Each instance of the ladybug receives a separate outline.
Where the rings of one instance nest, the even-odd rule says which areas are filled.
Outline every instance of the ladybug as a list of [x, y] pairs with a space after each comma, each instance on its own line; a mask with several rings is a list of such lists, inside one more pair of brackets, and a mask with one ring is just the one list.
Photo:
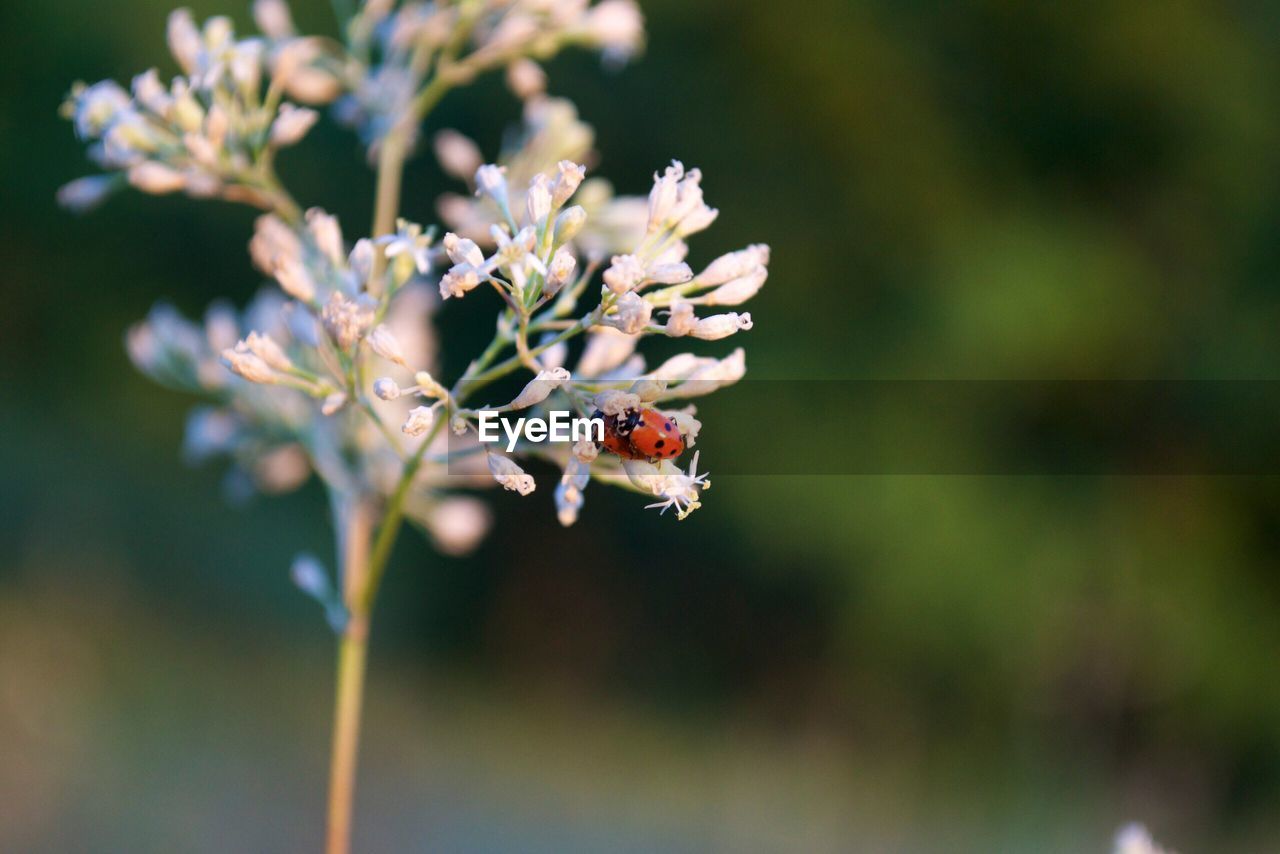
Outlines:
[[632, 408], [615, 417], [606, 416], [598, 409], [591, 417], [603, 419], [605, 427], [602, 445], [604, 449], [625, 459], [656, 461], [662, 459], [675, 459], [685, 450], [685, 440], [674, 420], [654, 409], [638, 409]]

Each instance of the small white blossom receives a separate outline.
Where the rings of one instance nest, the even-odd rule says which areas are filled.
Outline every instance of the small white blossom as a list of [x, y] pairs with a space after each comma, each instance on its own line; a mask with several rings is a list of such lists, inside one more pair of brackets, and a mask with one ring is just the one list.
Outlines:
[[753, 324], [750, 313], [738, 313], [732, 312], [699, 319], [690, 334], [694, 337], [706, 340], [718, 340], [729, 336], [739, 331], [751, 330]]
[[290, 296], [303, 302], [310, 303], [314, 301], [316, 296], [316, 286], [313, 278], [301, 260], [295, 256], [288, 255], [276, 258], [275, 276], [283, 291]]
[[508, 190], [504, 167], [491, 164], [479, 166], [475, 174], [475, 182], [477, 193], [489, 196], [504, 210], [508, 205]]
[[639, 396], [633, 393], [616, 390], [605, 390], [595, 395], [593, 402], [596, 408], [606, 416], [615, 417], [622, 414], [628, 410], [638, 408], [641, 402]]
[[643, 262], [636, 255], [617, 255], [612, 258], [611, 265], [605, 272], [603, 276], [604, 282], [613, 293], [621, 295], [633, 290], [645, 280], [646, 272]]
[[434, 543], [444, 554], [455, 556], [465, 555], [473, 551], [491, 527], [492, 517], [486, 505], [478, 499], [466, 497], [444, 499], [426, 515], [425, 522]]
[[370, 347], [378, 356], [402, 366], [407, 366], [403, 348], [389, 327], [385, 324], [379, 324], [372, 329], [366, 339]]
[[580, 440], [572, 446], [571, 452], [576, 459], [585, 464], [589, 464], [598, 458], [600, 450], [594, 441]]
[[557, 165], [557, 173], [552, 187], [554, 207], [558, 208], [563, 206], [577, 191], [584, 179], [586, 170], [584, 166], [569, 160], [562, 160]]
[[447, 299], [451, 297], [460, 298], [480, 284], [481, 280], [476, 268], [468, 264], [457, 264], [448, 271], [440, 280], [439, 289], [442, 298]]
[[554, 494], [558, 520], [563, 526], [568, 527], [576, 522], [584, 502], [583, 491], [590, 482], [590, 467], [571, 455], [566, 463], [565, 470]]
[[479, 168], [483, 165], [483, 158], [479, 148], [471, 139], [454, 130], [447, 129], [438, 132], [434, 138], [434, 151], [442, 169], [448, 174], [465, 181], [471, 181]]
[[571, 375], [567, 369], [559, 367], [542, 370], [531, 380], [510, 404], [510, 408], [514, 410], [526, 408], [542, 402], [554, 391], [569, 381]]
[[577, 262], [575, 257], [570, 250], [562, 246], [557, 250], [548, 266], [545, 293], [549, 296], [553, 296], [573, 277]]
[[295, 144], [303, 138], [319, 118], [319, 114], [312, 109], [295, 107], [290, 104], [285, 104], [281, 108], [276, 119], [272, 125], [269, 138], [272, 145], [279, 147], [287, 147]]
[[401, 428], [404, 433], [412, 437], [419, 437], [427, 433], [434, 424], [435, 412], [432, 407], [424, 406], [419, 406], [410, 410]]
[[337, 218], [318, 208], [311, 208], [306, 213], [305, 217], [308, 229], [321, 252], [336, 266], [341, 266], [346, 258], [341, 230]]
[[498, 454], [488, 453], [488, 465], [491, 473], [495, 480], [507, 490], [516, 492], [523, 496], [531, 494], [535, 489], [536, 485], [533, 477], [527, 474], [521, 467], [508, 457]]
[[452, 232], [447, 232], [444, 237], [442, 243], [451, 261], [455, 264], [466, 264], [476, 268], [482, 267], [485, 261], [483, 252], [473, 240], [462, 238]]
[[350, 350], [369, 328], [373, 322], [374, 314], [372, 307], [362, 299], [350, 299], [335, 291], [321, 310], [321, 318], [326, 330], [342, 350]]
[[397, 383], [391, 377], [383, 377], [375, 380], [373, 385], [373, 389], [375, 396], [382, 400], [389, 401], [397, 399], [401, 394], [401, 390]]
[[747, 275], [768, 264], [770, 259], [770, 247], [763, 244], [754, 244], [744, 249], [724, 254], [712, 261], [696, 278], [698, 284], [706, 286], [716, 286]]
[[644, 331], [650, 320], [653, 309], [653, 305], [635, 293], [623, 293], [615, 303], [616, 313], [606, 318], [605, 323], [629, 335], [637, 335]]
[[322, 403], [321, 411], [324, 416], [332, 416], [342, 409], [347, 404], [347, 395], [341, 392], [334, 392], [325, 397]]
[[620, 59], [626, 59], [638, 51], [643, 41], [643, 17], [634, 0], [604, 0], [590, 8], [586, 15], [585, 27], [588, 37], [605, 49], [608, 56]]
[[697, 328], [698, 320], [694, 313], [694, 308], [692, 304], [684, 301], [678, 301], [672, 304], [665, 327], [666, 334], [671, 337], [682, 337], [690, 334]]
[[690, 281], [693, 277], [692, 271], [688, 265], [682, 262], [657, 264], [649, 267], [645, 275], [646, 281], [663, 285], [682, 284]]
[[570, 241], [580, 233], [587, 221], [587, 212], [581, 205], [575, 205], [565, 209], [557, 216], [554, 233], [555, 240], [560, 243]]
[[447, 399], [449, 395], [449, 391], [426, 371], [417, 371], [415, 375], [414, 379], [421, 394], [427, 397], [441, 399]]
[[761, 266], [739, 277], [731, 279], [713, 290], [700, 299], [702, 304], [712, 306], [724, 306], [739, 305], [747, 301], [756, 295], [767, 280], [768, 272], [766, 268]]
[[227, 349], [222, 352], [223, 357], [230, 369], [243, 378], [251, 382], [265, 384], [272, 384], [278, 381], [278, 376], [261, 357], [251, 352], [234, 349]]
[[270, 367], [276, 370], [287, 372], [293, 368], [293, 364], [279, 344], [268, 334], [255, 331], [249, 334], [245, 340], [235, 345], [235, 351], [240, 352], [250, 352], [257, 356]]
[[525, 100], [542, 94], [546, 91], [547, 75], [538, 63], [526, 58], [522, 58], [511, 63], [507, 66], [506, 79], [507, 86], [516, 97]]
[[115, 179], [108, 175], [94, 175], [76, 179], [60, 187], [56, 197], [59, 205], [77, 214], [87, 213], [100, 205], [110, 194], [116, 183]]
[[288, 4], [283, 0], [254, 0], [252, 12], [254, 20], [259, 30], [269, 37], [276, 40], [283, 40], [294, 36], [296, 32]]
[[181, 190], [187, 185], [187, 180], [181, 172], [157, 162], [153, 161], [145, 161], [131, 167], [128, 171], [128, 179], [130, 184], [143, 191], [154, 194], [166, 194]]
[[250, 255], [256, 267], [265, 274], [274, 275], [279, 264], [286, 258], [298, 260], [301, 256], [302, 246], [296, 232], [273, 214], [265, 214], [255, 220], [254, 234], [249, 245]]
[[550, 181], [546, 175], [539, 174], [531, 181], [526, 194], [526, 208], [529, 222], [540, 227], [549, 215], [552, 208], [552, 195]]

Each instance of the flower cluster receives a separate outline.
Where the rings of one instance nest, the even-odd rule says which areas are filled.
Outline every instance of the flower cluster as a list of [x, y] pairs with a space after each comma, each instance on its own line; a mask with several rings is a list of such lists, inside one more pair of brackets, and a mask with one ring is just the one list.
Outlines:
[[[338, 105], [338, 119], [356, 129], [373, 151], [388, 133], [411, 112], [415, 98], [432, 98], [444, 86], [465, 84], [487, 70], [506, 67], [508, 83], [521, 96], [543, 90], [547, 78], [536, 60], [548, 58], [567, 46], [577, 45], [601, 49], [607, 58], [624, 61], [643, 46], [643, 21], [633, 0], [604, 0], [591, 6], [588, 0], [497, 0], [493, 2], [411, 2], [394, 9], [392, 2], [368, 2], [347, 28], [352, 44], [351, 91]], [[436, 88], [423, 86], [430, 76]]]
[[[63, 201], [83, 210], [107, 188], [126, 182], [146, 191], [222, 197], [263, 207], [248, 248], [254, 266], [273, 281], [242, 313], [217, 303], [198, 324], [162, 304], [127, 334], [133, 363], [154, 380], [207, 399], [187, 424], [186, 454], [193, 462], [221, 454], [232, 460], [231, 494], [288, 491], [316, 473], [329, 489], [339, 523], [362, 507], [391, 532], [403, 517], [422, 526], [445, 553], [462, 553], [476, 544], [490, 523], [487, 509], [469, 491], [489, 483], [527, 496], [537, 488], [523, 461], [537, 456], [561, 469], [554, 502], [562, 524], [576, 522], [592, 478], [648, 495], [648, 506], [683, 518], [700, 506], [708, 475], [698, 470], [700, 448], [682, 469], [676, 460], [624, 460], [587, 441], [571, 446], [521, 445], [501, 454], [478, 442], [476, 393], [524, 371], [530, 380], [500, 411], [570, 408], [583, 415], [657, 409], [676, 423], [686, 445], [695, 446], [701, 426], [690, 400], [736, 382], [746, 371], [741, 347], [722, 357], [685, 352], [650, 368], [636, 347], [645, 336], [718, 340], [752, 328], [751, 314], [735, 310], [759, 291], [767, 276], [769, 247], [753, 244], [694, 270], [686, 240], [713, 224], [718, 212], [704, 200], [701, 172], [674, 162], [655, 175], [649, 198], [616, 198], [605, 180], [587, 176], [595, 135], [569, 102], [550, 96], [538, 61], [573, 43], [601, 48], [612, 59], [633, 54], [643, 42], [639, 14], [631, 0], [514, 0], [510, 2], [367, 2], [346, 25], [344, 43], [298, 35], [284, 0], [256, 0], [253, 14], [263, 36], [237, 40], [227, 19], [214, 17], [200, 28], [181, 9], [169, 18], [169, 43], [183, 74], [164, 86], [154, 69], [136, 77], [130, 92], [110, 81], [75, 88], [66, 111], [108, 175], [72, 182]], [[410, 153], [422, 118], [440, 96], [488, 69], [502, 68], [524, 104], [523, 125], [499, 158], [487, 163], [476, 144], [454, 130], [437, 134], [433, 143], [442, 167], [471, 191], [439, 198], [444, 233], [396, 218], [400, 161]], [[275, 151], [300, 141], [319, 116], [307, 104], [331, 102], [336, 117], [357, 127], [379, 159], [378, 223], [371, 235], [348, 239], [333, 214], [295, 205], [272, 171]], [[494, 339], [451, 384], [442, 381], [434, 319], [445, 301], [489, 302], [497, 311]], [[303, 561], [294, 574], [321, 598], [314, 561]]]
[[129, 91], [110, 79], [91, 85], [77, 84], [64, 106], [64, 114], [73, 120], [78, 136], [91, 142], [90, 157], [109, 173], [80, 179], [64, 187], [60, 195], [67, 205], [85, 210], [125, 180], [139, 189], [156, 194], [184, 191], [194, 197], [219, 197], [268, 209], [297, 210], [273, 174], [273, 158], [278, 150], [300, 142], [320, 116], [315, 110], [288, 102], [286, 97], [314, 105], [333, 101], [343, 90], [324, 40], [296, 36], [287, 9], [280, 0], [260, 0], [254, 10], [266, 37], [237, 39], [229, 18], [215, 16], [198, 29], [187, 9], [170, 14], [167, 35], [171, 53], [184, 73], [165, 84], [154, 68], [134, 77]]

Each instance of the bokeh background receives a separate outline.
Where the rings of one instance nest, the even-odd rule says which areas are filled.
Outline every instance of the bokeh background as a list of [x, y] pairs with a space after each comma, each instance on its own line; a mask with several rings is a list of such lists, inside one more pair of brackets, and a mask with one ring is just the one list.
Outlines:
[[[736, 477], [719, 479], [704, 508], [685, 524], [639, 511], [635, 496], [592, 488], [582, 522], [566, 533], [555, 524], [548, 493], [495, 495], [497, 531], [472, 558], [440, 559], [416, 535], [403, 537], [377, 609], [356, 828], [363, 851], [836, 850], [1105, 850], [1117, 825], [1138, 818], [1179, 851], [1260, 851], [1280, 848], [1280, 481], [1266, 477]], [[645, 192], [651, 171], [673, 156], [702, 167], [721, 222], [695, 244], [695, 263], [754, 240], [772, 243], [775, 256], [747, 343], [751, 377], [786, 381], [855, 378], [1276, 378], [1280, 357], [1280, 5], [1268, 2], [1093, 0], [1085, 3], [649, 0], [650, 49], [639, 63], [609, 75], [584, 54], [551, 63], [551, 90], [572, 97], [597, 129], [602, 169], [624, 192]], [[315, 851], [321, 840], [333, 648], [317, 608], [290, 587], [286, 566], [300, 548], [326, 554], [330, 537], [320, 489], [234, 508], [221, 499], [219, 470], [182, 467], [178, 452], [186, 400], [149, 385], [127, 365], [120, 336], [160, 296], [195, 314], [217, 295], [243, 302], [261, 285], [244, 252], [253, 213], [226, 205], [125, 195], [80, 220], [54, 208], [54, 189], [90, 169], [56, 107], [69, 84], [166, 65], [163, 2], [50, 0], [0, 5], [0, 331], [0, 849], [7, 851]], [[354, 140], [327, 126], [280, 164], [300, 200], [335, 210], [354, 231], [369, 217], [371, 184]], [[491, 152], [519, 105], [493, 80], [443, 104], [432, 123], [474, 133]], [[407, 172], [406, 212], [428, 222], [442, 175], [423, 159]], [[705, 406], [707, 462], [753, 454], [750, 431], [721, 429]], [[450, 305], [443, 331], [455, 354], [480, 344], [480, 316]], [[825, 402], [797, 393], [778, 405], [778, 423], [796, 425]], [[300, 24], [331, 31], [327, 3], [297, 1]], [[247, 29], [247, 3], [198, 1], [196, 16], [229, 11]], [[957, 442], [943, 424], [919, 423], [912, 437]]]

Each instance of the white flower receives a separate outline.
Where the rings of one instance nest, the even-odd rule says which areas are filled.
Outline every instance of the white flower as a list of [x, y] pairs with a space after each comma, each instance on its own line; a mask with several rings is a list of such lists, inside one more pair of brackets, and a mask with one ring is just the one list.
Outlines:
[[507, 65], [506, 82], [508, 87], [514, 95], [522, 100], [526, 100], [544, 93], [546, 89], [547, 76], [539, 64], [527, 58], [521, 58]]
[[484, 164], [477, 169], [475, 175], [476, 193], [489, 196], [504, 210], [508, 205], [508, 190], [505, 175], [506, 168], [492, 164]]
[[577, 374], [583, 377], [591, 378], [600, 376], [616, 369], [627, 361], [635, 351], [638, 342], [637, 338], [609, 327], [601, 327], [593, 330], [589, 335], [577, 367]]
[[[423, 274], [431, 268], [429, 252], [431, 238], [424, 234], [421, 226], [402, 219], [397, 221], [397, 230], [394, 234], [384, 235], [369, 244], [370, 251], [374, 243], [384, 247], [384, 254], [389, 259], [395, 259], [404, 256], [412, 260], [414, 270]], [[401, 274], [407, 277], [413, 273], [406, 268]], [[372, 263], [372, 253], [368, 260]]]
[[623, 294], [615, 304], [617, 311], [605, 319], [604, 323], [630, 335], [637, 335], [645, 330], [650, 320], [653, 309], [653, 305], [633, 292]]
[[77, 134], [83, 139], [100, 137], [121, 113], [131, 108], [131, 101], [128, 93], [116, 82], [108, 80], [96, 83], [79, 92], [76, 96], [74, 111], [74, 123]]
[[555, 240], [559, 243], [564, 243], [571, 240], [580, 233], [588, 218], [585, 209], [579, 205], [574, 205], [561, 212], [556, 219], [554, 234]]
[[283, 291], [290, 296], [303, 302], [310, 303], [314, 301], [316, 296], [316, 286], [314, 280], [304, 264], [297, 256], [287, 255], [277, 258], [274, 274]]
[[279, 344], [268, 334], [254, 331], [249, 334], [245, 340], [235, 344], [235, 350], [240, 353], [249, 352], [257, 356], [270, 367], [279, 371], [289, 371], [293, 368], [293, 364]]
[[545, 174], [539, 174], [534, 177], [529, 186], [526, 195], [526, 206], [528, 219], [531, 224], [540, 227], [549, 215], [552, 208], [552, 197], [550, 181]]
[[299, 259], [303, 248], [296, 232], [273, 214], [265, 214], [255, 219], [254, 234], [249, 245], [250, 255], [256, 267], [264, 273], [274, 275], [279, 264], [286, 258]]
[[605, 49], [607, 56], [624, 59], [635, 53], [641, 46], [643, 39], [643, 18], [637, 5], [631, 0], [603, 0], [588, 11], [585, 22], [585, 28], [590, 39]]
[[376, 354], [384, 359], [407, 367], [403, 349], [395, 336], [386, 324], [379, 324], [373, 328], [366, 338], [367, 343]]
[[325, 397], [322, 403], [321, 411], [324, 416], [332, 416], [342, 409], [347, 404], [347, 396], [341, 392], [334, 392]]
[[167, 24], [167, 40], [170, 51], [185, 73], [193, 74], [197, 69], [203, 48], [202, 40], [189, 10], [185, 9], [177, 9], [170, 14]]
[[222, 352], [222, 356], [229, 368], [243, 378], [253, 383], [272, 384], [278, 381], [278, 376], [261, 357], [251, 352], [228, 348]]
[[682, 262], [657, 264], [650, 266], [646, 272], [646, 282], [668, 285], [675, 284], [682, 284], [690, 281], [693, 277], [692, 271], [688, 265]]
[[468, 497], [455, 497], [442, 501], [429, 512], [424, 521], [437, 548], [446, 555], [461, 556], [473, 551], [490, 528], [492, 520], [489, 510], [482, 501]]
[[713, 290], [700, 299], [703, 305], [718, 306], [740, 305], [756, 295], [767, 279], [768, 275], [767, 268], [761, 266], [739, 277], [731, 279]]
[[448, 271], [440, 280], [439, 289], [442, 298], [461, 297], [479, 285], [481, 280], [476, 268], [468, 264], [457, 264]]
[[471, 181], [483, 163], [483, 158], [479, 148], [471, 139], [452, 129], [444, 129], [434, 136], [434, 151], [442, 169], [448, 174], [465, 181]]
[[495, 480], [507, 490], [515, 491], [522, 496], [527, 496], [535, 490], [536, 485], [533, 477], [527, 474], [521, 467], [508, 457], [498, 454], [488, 453], [488, 465], [491, 473]]
[[100, 205], [110, 194], [116, 183], [115, 179], [109, 175], [94, 175], [73, 180], [58, 189], [56, 199], [61, 206], [77, 214], [87, 213]]
[[452, 232], [447, 232], [444, 237], [442, 243], [451, 261], [455, 264], [466, 264], [476, 268], [483, 267], [485, 259], [483, 252], [473, 240], [462, 238]]
[[642, 378], [635, 381], [628, 392], [636, 395], [641, 402], [650, 403], [659, 400], [667, 389], [667, 381], [648, 378]]
[[638, 408], [641, 402], [639, 396], [633, 393], [612, 389], [600, 392], [593, 397], [593, 405], [606, 416], [615, 417], [621, 415], [629, 410]]
[[542, 402], [554, 391], [570, 380], [570, 372], [562, 367], [541, 370], [524, 388], [510, 404], [510, 408], [514, 410], [526, 408]]
[[670, 411], [665, 413], [676, 425], [679, 432], [684, 440], [686, 447], [694, 447], [703, 422], [694, 417], [695, 408], [691, 406], [686, 409]]
[[644, 281], [646, 274], [643, 262], [635, 255], [615, 255], [611, 260], [611, 265], [603, 275], [604, 284], [614, 293], [621, 295], [633, 290]]
[[397, 383], [390, 377], [382, 377], [374, 381], [373, 388], [375, 396], [382, 400], [389, 401], [397, 399], [401, 394], [401, 390]]
[[754, 244], [744, 249], [724, 254], [715, 259], [695, 278], [698, 285], [711, 286], [721, 285], [731, 280], [746, 276], [754, 272], [759, 268], [767, 266], [770, 258], [770, 247], [764, 244]]
[[555, 253], [548, 267], [545, 292], [549, 296], [555, 295], [572, 277], [576, 268], [576, 259], [571, 251], [567, 247], [561, 246]]
[[668, 460], [657, 466], [658, 472], [657, 476], [650, 476], [646, 483], [654, 495], [661, 499], [657, 502], [647, 505], [645, 509], [659, 509], [660, 515], [673, 506], [676, 510], [678, 519], [682, 520], [701, 506], [700, 497], [701, 491], [710, 488], [709, 473], [697, 473], [697, 466], [700, 452], [695, 452], [692, 459], [687, 473], [680, 471]]
[[288, 5], [284, 0], [254, 0], [252, 11], [253, 17], [258, 29], [271, 38], [277, 40], [283, 40], [294, 36], [296, 32]]
[[671, 337], [682, 337], [692, 333], [697, 326], [698, 320], [694, 313], [694, 308], [691, 303], [684, 301], [677, 301], [672, 303], [665, 329], [666, 334]]
[[145, 161], [131, 167], [128, 171], [128, 179], [131, 184], [142, 191], [154, 194], [164, 194], [178, 191], [184, 188], [187, 182], [183, 174], [174, 169], [155, 161]]
[[750, 330], [753, 326], [750, 313], [738, 313], [732, 312], [699, 319], [690, 334], [694, 337], [706, 340], [718, 340], [729, 336], [741, 330]]
[[293, 145], [300, 141], [317, 121], [320, 116], [317, 112], [308, 108], [302, 108], [296, 107], [291, 104], [283, 104], [277, 116], [271, 127], [269, 138], [272, 145], [279, 147], [284, 147]]
[[570, 160], [562, 160], [557, 165], [557, 174], [552, 188], [553, 192], [553, 203], [556, 208], [563, 206], [574, 194], [582, 183], [585, 177], [585, 167]]
[[321, 312], [321, 318], [326, 330], [342, 350], [350, 350], [369, 328], [374, 320], [374, 312], [371, 306], [362, 298], [358, 300], [349, 299], [340, 293], [333, 292]]
[[580, 440], [573, 445], [571, 451], [574, 457], [583, 463], [588, 464], [596, 460], [600, 452], [599, 448], [594, 441], [584, 440]]
[[145, 72], [134, 77], [131, 86], [134, 100], [139, 104], [158, 116], [165, 116], [173, 102], [172, 97], [161, 82], [156, 69], [152, 68]]
[[570, 455], [561, 479], [555, 491], [555, 499], [558, 521], [567, 528], [576, 522], [584, 500], [583, 492], [590, 480], [589, 465]]
[[404, 433], [412, 437], [419, 437], [427, 433], [434, 424], [435, 414], [433, 407], [419, 406], [410, 410], [401, 428]]
[[346, 258], [341, 229], [336, 218], [318, 208], [312, 208], [306, 211], [305, 217], [308, 228], [318, 248], [336, 266], [341, 266]]

